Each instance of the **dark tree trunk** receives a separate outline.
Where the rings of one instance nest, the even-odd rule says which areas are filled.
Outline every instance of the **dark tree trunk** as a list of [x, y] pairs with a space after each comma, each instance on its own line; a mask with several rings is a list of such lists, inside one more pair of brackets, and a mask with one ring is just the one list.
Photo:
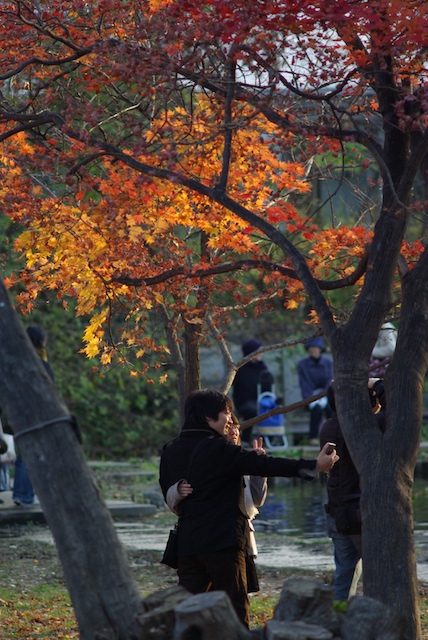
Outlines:
[[428, 256], [426, 251], [421, 257], [417, 266], [403, 278], [400, 327], [395, 354], [385, 376], [386, 399], [386, 427], [383, 435], [371, 413], [366, 390], [366, 350], [365, 323], [361, 324], [359, 335], [348, 351], [342, 343], [335, 359], [335, 381], [341, 392], [338, 398], [338, 412], [351, 453], [360, 475], [362, 493], [364, 594], [380, 600], [405, 616], [409, 623], [408, 639], [420, 639], [420, 619], [413, 532], [412, 492], [414, 472], [418, 451], [422, 418], [422, 394], [428, 363]]
[[[117, 536], [114, 525], [90, 470], [85, 461], [81, 447], [70, 422], [63, 419], [68, 413], [10, 304], [5, 288], [0, 284], [0, 343], [1, 347], [0, 370], [0, 404], [13, 430], [56, 544], [64, 571], [65, 578], [78, 622], [82, 640], [90, 640], [103, 637], [116, 640], [139, 636], [140, 630], [137, 617], [142, 610], [142, 598], [132, 578], [126, 556]], [[40, 428], [23, 433], [34, 425]]]
[[[361, 386], [355, 387], [347, 376], [342, 376], [336, 370], [335, 382], [341, 391], [341, 397], [338, 402], [338, 414], [348, 446], [360, 475], [361, 495], [361, 508], [363, 523], [363, 581], [364, 595], [380, 600], [407, 618], [409, 626], [408, 640], [420, 637], [420, 630], [416, 566], [413, 537], [412, 491], [414, 470], [418, 447], [417, 435], [420, 428], [420, 407], [416, 400], [412, 406], [405, 403], [405, 393], [397, 394], [397, 400], [400, 396], [404, 403], [398, 410], [392, 401], [387, 413], [386, 431], [383, 435], [372, 413], [368, 397], [366, 380]], [[392, 398], [398, 382], [387, 386], [387, 402]], [[415, 395], [421, 397], [415, 388]]]
[[362, 494], [361, 503], [363, 522], [363, 553], [364, 595], [380, 600], [396, 611], [406, 615], [409, 625], [407, 633], [403, 638], [410, 640], [420, 637], [420, 620], [418, 602], [418, 588], [416, 572], [416, 562], [413, 538], [412, 483], [411, 465], [391, 466], [388, 462], [388, 457], [392, 450], [386, 445], [378, 458], [378, 462], [362, 472]]

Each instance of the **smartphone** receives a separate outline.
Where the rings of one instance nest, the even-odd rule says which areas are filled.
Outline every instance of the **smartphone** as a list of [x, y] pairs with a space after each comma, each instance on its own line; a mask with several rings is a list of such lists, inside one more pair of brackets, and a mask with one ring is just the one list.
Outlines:
[[329, 455], [331, 454], [336, 447], [336, 444], [334, 443], [328, 443], [328, 446], [326, 450], [326, 454]]

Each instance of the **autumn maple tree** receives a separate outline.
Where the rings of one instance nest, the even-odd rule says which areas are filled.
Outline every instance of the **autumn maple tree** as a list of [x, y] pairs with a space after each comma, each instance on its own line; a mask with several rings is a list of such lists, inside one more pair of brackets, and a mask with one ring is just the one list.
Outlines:
[[[26, 283], [26, 290], [17, 297], [24, 311], [29, 312], [39, 291], [44, 288], [57, 289], [59, 297], [75, 296], [78, 314], [93, 314], [84, 337], [88, 357], [100, 355], [101, 364], [108, 365], [114, 357], [132, 366], [141, 361], [140, 371], [147, 371], [153, 354], [157, 354], [157, 367], [168, 358], [177, 368], [181, 396], [199, 386], [198, 344], [206, 332], [205, 325], [210, 323], [212, 331], [231, 307], [245, 307], [254, 297], [251, 286], [240, 287], [234, 273], [264, 263], [276, 267], [269, 254], [269, 245], [250, 235], [246, 224], [217, 205], [211, 206], [206, 196], [189, 194], [179, 185], [172, 187], [138, 180], [133, 169], [102, 158], [102, 180], [97, 172], [87, 172], [79, 179], [79, 192], [34, 201], [34, 196], [42, 193], [42, 187], [30, 185], [27, 190], [31, 197], [28, 207], [14, 206], [13, 218], [22, 223], [32, 208], [31, 223], [16, 242], [16, 248], [25, 254], [27, 267], [18, 277]], [[307, 191], [309, 187], [303, 176], [304, 168], [300, 163], [281, 161], [261, 138], [270, 128], [264, 118], [260, 118], [249, 134], [237, 134], [236, 154], [243, 158], [230, 173], [237, 190], [257, 209], [268, 203], [268, 220], [286, 220], [298, 227], [299, 218], [295, 208], [286, 202], [277, 203], [271, 198], [272, 190]], [[190, 171], [196, 166], [201, 179], [209, 179], [221, 170], [217, 139], [210, 141], [209, 121], [212, 117], [209, 106], [202, 98], [198, 101], [193, 127], [208, 138], [200, 150], [194, 143], [194, 135], [181, 128], [181, 110], [167, 111], [168, 119], [175, 123], [175, 133], [186, 139], [180, 162]], [[147, 321], [155, 312], [166, 330], [167, 343], [162, 335], [147, 337]], [[181, 376], [179, 345], [182, 333], [186, 341], [186, 363]], [[116, 332], [111, 317], [125, 314], [126, 321]], [[258, 302], [267, 301], [277, 292], [271, 287], [258, 296]], [[160, 123], [159, 144], [164, 148], [171, 144]], [[263, 173], [254, 173], [258, 155], [264, 169]], [[5, 146], [10, 154], [17, 143], [15, 139]], [[18, 278], [15, 273], [8, 282], [11, 287]], [[244, 155], [243, 148], [258, 150]], [[289, 305], [297, 304], [290, 295]]]
[[[411, 501], [412, 481], [420, 434], [423, 381], [428, 367], [428, 263], [424, 247], [428, 137], [427, 14], [422, 0], [338, 0], [333, 3], [305, 0], [234, 1], [62, 2], [52, 0], [48, 6], [18, 1], [1, 3], [0, 14], [3, 24], [0, 113], [4, 212], [27, 227], [16, 245], [26, 255], [27, 268], [7, 281], [8, 286], [26, 283], [18, 302], [29, 309], [38, 291], [47, 287], [77, 299], [79, 312], [93, 315], [85, 337], [88, 356], [98, 354], [106, 365], [113, 356], [147, 365], [148, 352], [162, 360], [169, 356], [182, 370], [185, 390], [197, 384], [197, 345], [210, 326], [222, 342], [227, 307], [248, 304], [254, 296], [239, 273], [254, 268], [263, 281], [262, 304], [285, 292], [285, 314], [307, 296], [333, 353], [338, 415], [361, 478], [363, 523], [364, 593], [390, 605], [406, 619], [408, 639], [420, 637]], [[382, 322], [393, 310], [399, 325], [398, 347], [386, 377], [387, 425], [384, 436], [377, 431], [366, 394], [368, 360]], [[365, 203], [349, 208], [347, 225], [336, 215], [334, 195], [357, 180]], [[353, 305], [346, 315], [329, 304], [328, 290], [357, 283]], [[143, 331], [151, 309], [160, 315], [168, 342]], [[324, 198], [307, 200], [311, 182], [337, 186]], [[71, 575], [69, 587], [82, 630], [87, 622]], [[42, 502], [44, 489], [28, 445], [27, 455]], [[112, 316], [121, 309], [122, 321], [110, 331]], [[1, 404], [10, 402], [10, 388], [0, 393]], [[185, 341], [186, 367], [178, 344], [182, 335]]]

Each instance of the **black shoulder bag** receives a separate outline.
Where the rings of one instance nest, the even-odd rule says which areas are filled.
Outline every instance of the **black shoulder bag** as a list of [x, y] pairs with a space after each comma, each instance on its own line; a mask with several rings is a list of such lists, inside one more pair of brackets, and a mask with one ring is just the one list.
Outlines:
[[178, 569], [178, 536], [177, 538], [178, 530], [178, 523], [170, 530], [168, 539], [164, 553], [162, 558], [161, 563], [166, 565], [174, 569]]

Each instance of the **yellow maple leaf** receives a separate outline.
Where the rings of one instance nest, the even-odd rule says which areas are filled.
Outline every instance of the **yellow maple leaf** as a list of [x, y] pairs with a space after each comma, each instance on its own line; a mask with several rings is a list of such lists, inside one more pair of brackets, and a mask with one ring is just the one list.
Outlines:
[[112, 353], [109, 351], [105, 350], [102, 354], [100, 358], [100, 360], [103, 365], [107, 365], [111, 363], [112, 359]]
[[298, 302], [295, 300], [288, 300], [285, 306], [288, 309], [294, 309], [298, 307]]

